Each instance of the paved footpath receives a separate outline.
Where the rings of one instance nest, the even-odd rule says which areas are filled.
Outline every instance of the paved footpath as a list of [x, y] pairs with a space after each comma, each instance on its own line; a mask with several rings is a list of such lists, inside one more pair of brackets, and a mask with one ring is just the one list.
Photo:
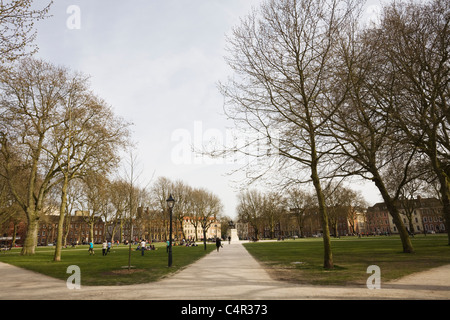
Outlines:
[[381, 289], [369, 289], [365, 288], [298, 285], [273, 280], [254, 258], [245, 249], [241, 243], [229, 244], [225, 242], [223, 248], [218, 252], [214, 251], [186, 268], [169, 277], [154, 283], [123, 286], [83, 286], [78, 290], [68, 290], [65, 281], [59, 280], [9, 265], [4, 263], [0, 263], [0, 299], [24, 300], [23, 299], [45, 300], [58, 299], [104, 299], [123, 300], [149, 299], [156, 300], [160, 299], [169, 300], [214, 300], [218, 299], [231, 300], [281, 300], [306, 299], [450, 299], [450, 265], [411, 275], [404, 278], [381, 285]]

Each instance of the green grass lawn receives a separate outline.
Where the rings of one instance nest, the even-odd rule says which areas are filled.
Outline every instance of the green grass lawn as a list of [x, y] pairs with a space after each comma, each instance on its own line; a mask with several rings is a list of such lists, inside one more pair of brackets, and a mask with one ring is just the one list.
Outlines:
[[332, 239], [332, 248], [335, 267], [333, 270], [323, 270], [323, 242], [321, 238], [302, 239], [285, 241], [252, 243], [245, 244], [246, 249], [265, 266], [271, 275], [277, 279], [291, 282], [321, 285], [364, 285], [370, 275], [366, 272], [369, 265], [379, 265], [381, 272], [381, 278], [383, 282], [399, 278], [409, 274], [450, 263], [450, 246], [447, 245], [448, 241], [447, 235], [418, 235], [411, 239], [415, 250], [415, 254], [408, 254], [402, 253], [402, 247], [399, 237], [395, 236], [384, 237], [384, 236], [364, 238], [350, 237], [343, 237], [339, 239]]
[[81, 246], [63, 249], [61, 262], [53, 262], [54, 247], [38, 247], [34, 256], [20, 256], [20, 248], [14, 248], [9, 252], [0, 254], [0, 261], [61, 279], [66, 281], [70, 274], [66, 273], [68, 265], [76, 265], [80, 267], [81, 275], [81, 285], [124, 285], [153, 282], [158, 280], [187, 266], [213, 250], [216, 246], [208, 244], [206, 252], [202, 243], [197, 247], [191, 247], [173, 246], [173, 266], [168, 269], [168, 255], [166, 251], [165, 243], [156, 243], [157, 250], [146, 251], [143, 257], [140, 251], [133, 251], [138, 246], [132, 246], [131, 259], [132, 270], [128, 271], [128, 246], [122, 245], [118, 247], [113, 247], [107, 256], [102, 256], [101, 244], [94, 246], [95, 255], [89, 255], [87, 246]]

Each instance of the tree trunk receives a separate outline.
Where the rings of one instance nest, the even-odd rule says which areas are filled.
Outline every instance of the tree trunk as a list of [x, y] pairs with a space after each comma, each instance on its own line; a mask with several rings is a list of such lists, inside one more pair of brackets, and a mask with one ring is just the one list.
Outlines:
[[406, 228], [401, 219], [400, 214], [394, 202], [388, 193], [384, 185], [381, 180], [381, 179], [378, 175], [374, 175], [374, 181], [381, 194], [387, 208], [399, 233], [401, 240], [403, 248], [403, 253], [415, 253], [409, 236]]
[[427, 153], [430, 158], [433, 169], [436, 175], [440, 185], [440, 190], [439, 190], [443, 207], [443, 212], [442, 212], [447, 231], [448, 239], [448, 245], [450, 245], [450, 180], [446, 170], [443, 170], [440, 162], [436, 156], [436, 152], [431, 153]]
[[450, 247], [450, 182], [446, 177], [442, 176], [443, 177], [439, 177], [440, 185], [441, 183], [440, 191], [441, 195], [441, 199], [443, 206], [443, 212], [442, 212], [447, 231], [448, 239], [448, 244]]
[[318, 201], [319, 211], [323, 232], [324, 256], [324, 265], [323, 265], [325, 269], [333, 269], [334, 267], [333, 257], [332, 253], [328, 219], [328, 215], [325, 203], [325, 200], [321, 186], [317, 171], [317, 167], [315, 157], [313, 158], [311, 169], [312, 172], [311, 177], [315, 188]]
[[89, 221], [89, 241], [92, 241], [94, 244], [94, 221]]
[[60, 213], [57, 231], [57, 238], [55, 252], [54, 257], [54, 261], [61, 261], [61, 257], [62, 245], [64, 229], [64, 222], [65, 214], [67, 206], [67, 200], [68, 180], [66, 176], [63, 183], [61, 196]]
[[11, 243], [11, 247], [14, 247], [16, 242], [17, 236], [16, 236], [19, 225], [19, 223], [14, 222], [13, 231], [12, 239]]
[[[38, 215], [34, 212], [31, 213], [27, 212], [27, 220], [28, 220], [25, 240], [21, 251], [21, 255], [33, 255], [35, 252], [35, 250], [37, 243], [38, 222], [39, 218], [37, 218]], [[26, 210], [31, 212], [31, 209]]]
[[203, 229], [203, 234], [204, 246], [204, 250], [206, 250], [206, 231], [207, 230]]

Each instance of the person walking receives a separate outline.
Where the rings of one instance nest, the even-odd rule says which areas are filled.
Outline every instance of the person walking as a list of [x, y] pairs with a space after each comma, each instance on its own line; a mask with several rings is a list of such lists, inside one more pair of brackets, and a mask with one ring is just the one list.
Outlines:
[[107, 246], [107, 250], [106, 254], [108, 254], [110, 251], [112, 245], [111, 241], [108, 241]]
[[146, 243], [145, 239], [142, 239], [141, 244], [140, 242], [141, 256], [144, 256], [144, 252], [146, 249]]
[[217, 252], [219, 252], [219, 248], [223, 245], [221, 245], [221, 241], [219, 237], [217, 237], [216, 240], [216, 244]]
[[93, 242], [91, 242], [93, 241], [89, 242], [89, 250], [88, 250], [90, 255], [94, 255], [95, 254], [94, 251]]
[[105, 256], [106, 256], [107, 252], [106, 253], [107, 249], [107, 244], [106, 239], [102, 244], [102, 255]]

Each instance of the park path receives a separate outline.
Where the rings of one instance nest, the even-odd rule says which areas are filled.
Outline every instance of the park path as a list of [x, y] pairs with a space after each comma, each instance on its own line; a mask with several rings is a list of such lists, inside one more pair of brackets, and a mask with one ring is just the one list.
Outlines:
[[436, 268], [381, 285], [381, 289], [370, 290], [366, 288], [297, 285], [273, 280], [261, 266], [245, 249], [241, 243], [224, 244], [219, 252], [214, 251], [186, 268], [160, 281], [153, 283], [124, 286], [82, 286], [80, 290], [68, 290], [65, 281], [55, 279], [6, 264], [0, 262], [0, 299], [47, 299], [95, 299], [134, 300], [138, 299], [191, 300], [213, 300], [217, 299], [234, 300], [265, 300], [314, 299], [450, 299], [450, 265]]

